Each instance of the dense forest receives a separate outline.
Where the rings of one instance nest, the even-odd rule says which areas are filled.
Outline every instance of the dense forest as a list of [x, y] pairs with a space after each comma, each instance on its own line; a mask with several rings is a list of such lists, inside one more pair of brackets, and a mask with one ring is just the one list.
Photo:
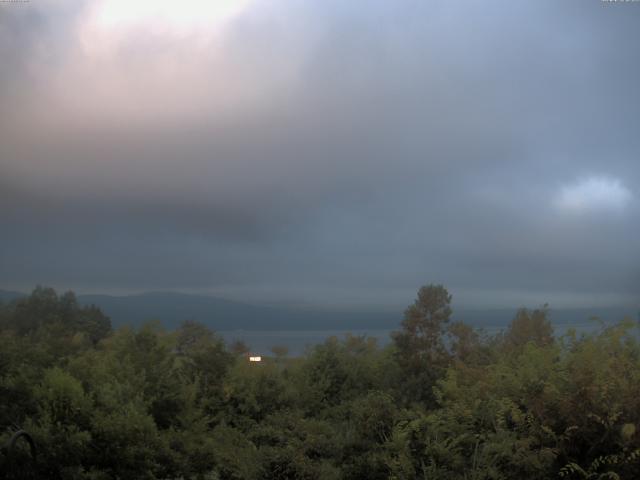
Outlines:
[[628, 479], [640, 477], [640, 352], [637, 323], [630, 318], [588, 334], [569, 333], [555, 338], [548, 309], [519, 310], [503, 333], [490, 337], [466, 324], [451, 322], [451, 295], [439, 284], [420, 288], [388, 346], [381, 348], [373, 338], [354, 336], [331, 338], [297, 358], [289, 358], [286, 348], [274, 346], [273, 355], [256, 364], [248, 361], [249, 349], [240, 342], [229, 346], [214, 332], [195, 322], [186, 322], [174, 331], [166, 331], [157, 323], [113, 330], [109, 320], [98, 308], [80, 306], [72, 292], [59, 295], [52, 289], [37, 287], [30, 296], [0, 306], [0, 471], [8, 478], [85, 479], [377, 479]]

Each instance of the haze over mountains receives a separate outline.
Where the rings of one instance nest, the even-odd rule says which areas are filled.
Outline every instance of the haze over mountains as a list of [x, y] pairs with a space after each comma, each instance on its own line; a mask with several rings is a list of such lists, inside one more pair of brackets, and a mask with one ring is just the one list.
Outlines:
[[[174, 328], [185, 320], [197, 320], [218, 331], [239, 330], [262, 330], [266, 331], [289, 330], [380, 330], [397, 328], [402, 318], [402, 310], [348, 309], [331, 309], [309, 306], [277, 306], [238, 302], [210, 296], [170, 292], [148, 292], [140, 294], [119, 296], [114, 295], [92, 294], [78, 295], [79, 302], [84, 305], [95, 304], [110, 317], [114, 326], [137, 325], [149, 320], [159, 320], [166, 328]], [[637, 318], [638, 313], [631, 308], [612, 306], [613, 307], [551, 309], [551, 320], [555, 325], [582, 324], [595, 316], [606, 322], [615, 322], [627, 317]], [[518, 307], [495, 309], [456, 308], [454, 303], [452, 320], [461, 320], [478, 327], [504, 327], [513, 317]], [[27, 294], [13, 291], [0, 290], [0, 301], [8, 302]]]

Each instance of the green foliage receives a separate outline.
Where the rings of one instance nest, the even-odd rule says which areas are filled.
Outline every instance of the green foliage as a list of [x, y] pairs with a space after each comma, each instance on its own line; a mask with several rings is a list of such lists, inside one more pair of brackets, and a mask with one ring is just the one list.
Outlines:
[[589, 335], [554, 338], [546, 307], [535, 311], [520, 310], [504, 335], [488, 337], [462, 323], [449, 324], [451, 297], [443, 286], [431, 285], [422, 288], [388, 347], [381, 349], [373, 338], [354, 336], [331, 338], [297, 358], [290, 358], [284, 348], [274, 348], [275, 357], [256, 364], [246, 361], [247, 346], [239, 343], [228, 348], [219, 336], [197, 322], [186, 322], [172, 333], [151, 322], [138, 329], [111, 329], [99, 309], [79, 307], [72, 292], [59, 296], [53, 290], [38, 287], [30, 297], [0, 308], [0, 423], [0, 446], [5, 444], [19, 425], [33, 436], [38, 452], [35, 462], [25, 444], [0, 449], [0, 466], [4, 478], [93, 479], [332, 479], [550, 479], [640, 479], [640, 349], [637, 324], [628, 320]]
[[4, 308], [4, 313], [0, 317], [0, 325], [3, 330], [12, 330], [21, 335], [32, 334], [49, 335], [57, 339], [64, 336], [72, 336], [77, 333], [84, 334], [89, 342], [94, 344], [108, 335], [111, 330], [110, 320], [95, 306], [79, 307], [74, 292], [67, 292], [59, 297], [53, 289], [37, 286], [29, 296], [15, 301], [8, 306]]
[[407, 404], [416, 401], [423, 402], [430, 406], [434, 404], [432, 389], [435, 383], [443, 374], [449, 360], [449, 355], [445, 348], [444, 339], [445, 329], [452, 312], [450, 305], [452, 297], [442, 285], [432, 285], [421, 287], [414, 303], [406, 309], [402, 323], [402, 330], [391, 335], [396, 348], [396, 359], [402, 370], [403, 381], [400, 386], [404, 394], [404, 399]]
[[511, 349], [521, 348], [528, 343], [532, 342], [539, 346], [545, 346], [553, 343], [553, 328], [548, 318], [549, 315], [548, 306], [544, 305], [542, 308], [533, 310], [532, 312], [524, 308], [519, 310], [510, 325], [504, 337], [505, 347]]

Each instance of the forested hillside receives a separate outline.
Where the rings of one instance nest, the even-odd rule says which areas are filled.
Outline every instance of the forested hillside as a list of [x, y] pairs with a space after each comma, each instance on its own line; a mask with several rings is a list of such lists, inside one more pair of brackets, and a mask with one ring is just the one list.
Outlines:
[[[381, 349], [372, 338], [359, 337], [331, 338], [302, 357], [290, 358], [284, 348], [274, 348], [274, 355], [258, 363], [248, 362], [248, 350], [239, 344], [231, 346], [202, 324], [187, 321], [174, 331], [165, 331], [157, 324], [113, 329], [108, 318], [97, 308], [79, 305], [73, 293], [58, 295], [52, 289], [38, 288], [28, 297], [0, 305], [0, 471], [8, 478], [87, 479], [544, 479], [638, 478], [640, 474], [640, 353], [637, 323], [630, 318], [591, 334], [554, 336], [546, 308], [519, 311], [507, 329], [497, 336], [487, 336], [465, 324], [451, 321], [451, 296], [442, 285], [422, 286], [389, 345]], [[34, 438], [34, 452], [24, 437], [10, 442], [20, 429]]]

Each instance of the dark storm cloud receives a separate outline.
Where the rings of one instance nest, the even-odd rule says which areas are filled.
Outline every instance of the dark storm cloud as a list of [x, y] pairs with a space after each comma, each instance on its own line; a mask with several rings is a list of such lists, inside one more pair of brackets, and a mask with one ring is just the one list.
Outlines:
[[406, 303], [419, 285], [430, 281], [447, 283], [460, 301], [505, 304], [548, 301], [560, 303], [637, 302], [639, 290], [638, 205], [640, 169], [638, 26], [640, 6], [594, 2], [366, 2], [292, 2], [251, 3], [214, 37], [200, 31], [175, 37], [141, 31], [105, 32], [92, 15], [96, 2], [1, 7], [0, 26], [3, 59], [0, 132], [1, 283], [9, 288], [45, 283], [84, 290], [192, 289], [265, 299], [301, 299], [321, 303], [350, 302]]

